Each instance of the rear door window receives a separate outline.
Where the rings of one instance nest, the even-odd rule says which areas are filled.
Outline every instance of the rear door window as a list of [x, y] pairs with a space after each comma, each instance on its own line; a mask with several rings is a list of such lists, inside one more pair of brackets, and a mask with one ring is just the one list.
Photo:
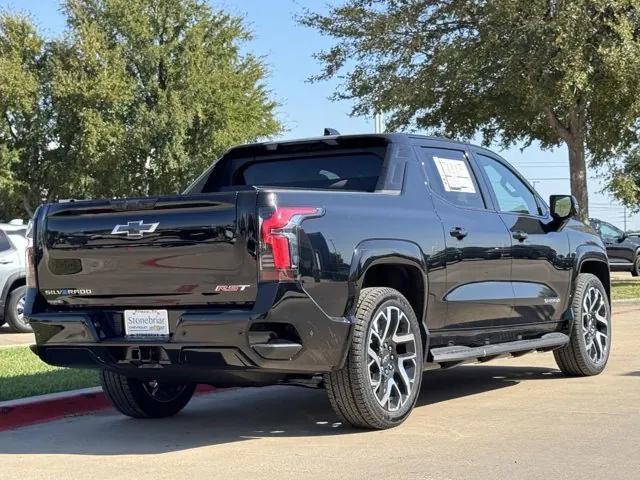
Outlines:
[[433, 192], [451, 203], [461, 207], [480, 208], [486, 208], [474, 173], [464, 151], [426, 147], [420, 147], [422, 165], [430, 187]]

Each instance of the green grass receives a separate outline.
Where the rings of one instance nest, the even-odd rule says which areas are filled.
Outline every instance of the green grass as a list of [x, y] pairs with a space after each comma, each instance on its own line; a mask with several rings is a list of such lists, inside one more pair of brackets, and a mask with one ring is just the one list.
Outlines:
[[97, 372], [93, 370], [68, 369], [50, 366], [43, 362], [26, 347], [9, 347], [0, 349], [0, 401], [15, 399], [31, 396], [83, 388], [97, 386], [99, 382]]
[[631, 277], [628, 279], [613, 279], [611, 283], [612, 298], [613, 300], [632, 299], [640, 299], [640, 280]]

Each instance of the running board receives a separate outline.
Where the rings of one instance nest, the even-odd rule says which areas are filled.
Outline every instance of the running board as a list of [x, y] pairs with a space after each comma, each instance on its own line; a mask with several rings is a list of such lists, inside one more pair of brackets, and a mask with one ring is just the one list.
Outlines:
[[444, 368], [467, 362], [480, 361], [478, 362], [487, 361], [500, 356], [511, 355], [518, 356], [530, 352], [538, 350], [543, 350], [548, 351], [566, 345], [570, 340], [568, 336], [559, 332], [555, 332], [546, 334], [539, 338], [487, 345], [479, 347], [453, 346], [442, 347], [431, 349], [431, 353], [433, 357], [433, 363], [439, 364]]

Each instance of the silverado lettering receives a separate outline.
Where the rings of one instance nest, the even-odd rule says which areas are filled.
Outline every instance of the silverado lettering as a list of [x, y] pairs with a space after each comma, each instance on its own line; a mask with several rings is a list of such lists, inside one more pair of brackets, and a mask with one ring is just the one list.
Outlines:
[[92, 289], [57, 289], [53, 290], [49, 289], [45, 289], [44, 294], [48, 296], [77, 295], [92, 295]]

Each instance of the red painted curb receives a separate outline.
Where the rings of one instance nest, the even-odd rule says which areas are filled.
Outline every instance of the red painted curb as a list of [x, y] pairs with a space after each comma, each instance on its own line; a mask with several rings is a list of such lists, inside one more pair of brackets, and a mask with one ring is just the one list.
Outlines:
[[[39, 399], [35, 396], [33, 402], [29, 402], [28, 399], [22, 399], [15, 405], [6, 405], [0, 408], [0, 431], [51, 421], [69, 416], [81, 415], [113, 408], [103, 392], [98, 392], [88, 392], [72, 393], [54, 398], [47, 398]], [[208, 385], [197, 385], [196, 395], [222, 390]]]

